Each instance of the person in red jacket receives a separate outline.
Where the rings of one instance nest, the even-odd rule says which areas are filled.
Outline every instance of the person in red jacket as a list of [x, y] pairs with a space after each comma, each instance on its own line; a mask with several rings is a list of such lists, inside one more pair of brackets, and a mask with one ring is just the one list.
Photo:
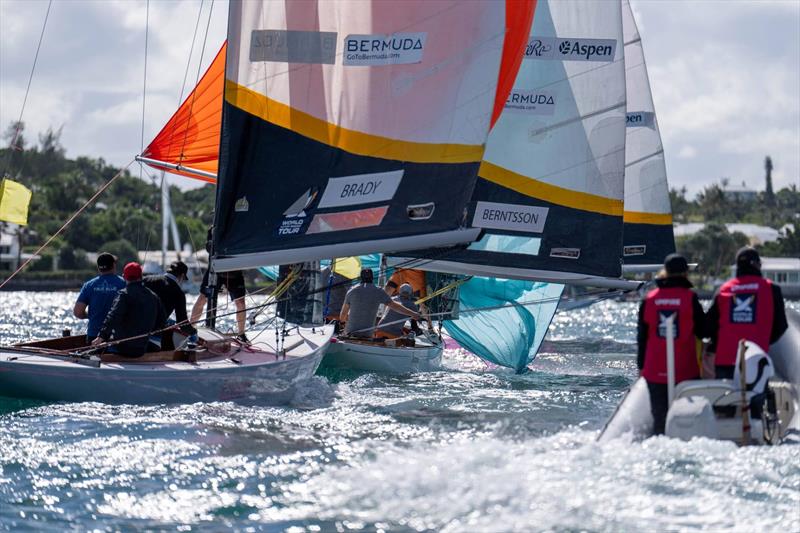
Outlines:
[[646, 380], [650, 396], [651, 411], [654, 419], [654, 433], [658, 435], [664, 433], [668, 408], [667, 367], [667, 319], [675, 314], [673, 334], [675, 353], [675, 384], [687, 380], [700, 378], [697, 354], [697, 338], [705, 337], [705, 316], [703, 310], [688, 278], [688, 263], [682, 255], [670, 254], [664, 262], [665, 276], [656, 280], [656, 289], [650, 291], [640, 305], [638, 323], [638, 366], [642, 377]]
[[717, 379], [732, 379], [736, 363], [739, 340], [743, 338], [757, 343], [765, 352], [769, 351], [770, 344], [778, 340], [788, 328], [781, 288], [769, 280], [762, 277], [760, 257], [757, 251], [750, 247], [744, 247], [737, 252], [736, 261], [736, 276], [720, 287], [708, 312], [708, 323], [710, 340], [709, 353], [715, 354], [715, 373]]

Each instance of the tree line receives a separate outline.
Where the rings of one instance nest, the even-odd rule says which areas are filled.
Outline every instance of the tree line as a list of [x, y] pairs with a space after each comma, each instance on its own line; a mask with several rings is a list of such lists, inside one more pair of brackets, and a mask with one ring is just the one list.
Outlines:
[[[67, 158], [60, 140], [61, 130], [52, 128], [38, 135], [38, 143], [28, 143], [23, 125], [15, 122], [5, 132], [6, 147], [0, 150], [0, 173], [27, 186], [33, 193], [29, 210], [28, 225], [23, 232], [24, 251], [33, 252], [107, 182], [121, 170], [102, 159], [80, 156], [74, 159]], [[83, 213], [64, 231], [44, 253], [43, 259], [31, 265], [31, 270], [48, 270], [53, 267], [52, 256], [57, 254], [59, 268], [65, 270], [80, 270], [94, 268], [85, 259], [85, 252], [109, 251], [119, 256], [121, 261], [135, 260], [137, 250], [156, 250], [161, 248], [161, 173], [148, 168], [141, 179], [127, 170]], [[171, 203], [182, 243], [188, 242], [202, 249], [205, 244], [207, 227], [211, 224], [216, 187], [209, 184], [196, 189], [183, 191], [174, 186], [170, 187]]]
[[[670, 190], [670, 197], [674, 221], [680, 223], [700, 222], [705, 224], [704, 228], [695, 234], [676, 238], [676, 246], [678, 251], [699, 264], [701, 283], [706, 282], [708, 277], [720, 277], [728, 274], [729, 265], [733, 265], [736, 251], [749, 243], [748, 237], [740, 232], [729, 232], [724, 223], [749, 223], [783, 230], [783, 235], [775, 242], [764, 243], [756, 246], [762, 256], [791, 257], [800, 257], [800, 193], [796, 183], [775, 193], [772, 187], [771, 172], [773, 167], [771, 158], [767, 157], [765, 162], [766, 174], [766, 188], [750, 199], [725, 192], [729, 184], [727, 180], [707, 186], [692, 199], [688, 199], [686, 187]], [[787, 224], [794, 226], [792, 230]]]

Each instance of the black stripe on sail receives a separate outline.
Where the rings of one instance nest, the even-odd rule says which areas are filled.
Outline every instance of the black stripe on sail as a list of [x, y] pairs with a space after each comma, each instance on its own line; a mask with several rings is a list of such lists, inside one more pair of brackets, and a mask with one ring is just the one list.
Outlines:
[[[526, 233], [493, 229], [486, 229], [485, 233], [526, 236], [542, 239], [538, 255], [493, 252], [465, 249], [453, 249], [447, 252], [418, 250], [401, 254], [405, 257], [435, 258], [469, 264], [575, 273], [614, 278], [621, 277], [622, 217], [607, 215], [571, 208], [530, 197], [483, 179], [478, 178], [473, 199], [504, 204], [534, 206], [548, 208], [542, 233]], [[469, 221], [472, 221], [476, 205], [471, 205]]]
[[661, 264], [668, 254], [675, 252], [675, 244], [672, 224], [646, 224], [625, 222], [623, 231], [624, 249], [624, 261], [625, 265], [646, 264]]
[[[413, 163], [356, 155], [311, 139], [253, 116], [225, 102], [216, 213], [215, 250], [218, 255], [230, 256], [408, 236], [414, 236], [459, 229], [465, 225], [465, 207], [471, 196], [479, 163]], [[371, 187], [386, 186], [387, 181], [377, 176], [373, 185], [365, 184], [357, 190], [352, 187], [341, 188], [333, 202], [329, 193], [324, 206], [322, 201], [329, 179], [395, 171], [387, 180], [397, 185], [390, 195], [370, 195]], [[326, 231], [336, 219], [325, 215], [351, 211], [353, 220], [360, 219], [358, 228], [339, 231]], [[418, 206], [414, 220], [409, 215], [409, 206]]]

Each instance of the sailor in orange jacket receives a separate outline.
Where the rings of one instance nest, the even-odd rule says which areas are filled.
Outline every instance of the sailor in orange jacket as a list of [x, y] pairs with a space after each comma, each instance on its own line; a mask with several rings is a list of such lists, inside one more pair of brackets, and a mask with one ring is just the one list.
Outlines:
[[760, 346], [764, 352], [768, 352], [770, 345], [779, 339], [788, 327], [782, 294], [780, 287], [769, 280], [762, 277], [760, 257], [757, 251], [750, 247], [744, 247], [737, 252], [736, 261], [736, 276], [720, 287], [708, 314], [708, 324], [711, 341], [709, 352], [715, 354], [715, 370], [717, 379], [732, 379], [736, 362], [739, 339], [746, 339], [754, 342]]
[[675, 314], [673, 334], [675, 351], [675, 384], [687, 380], [700, 378], [697, 354], [697, 339], [705, 336], [705, 315], [688, 277], [688, 264], [685, 258], [677, 254], [670, 254], [665, 260], [664, 267], [666, 276], [656, 280], [657, 288], [649, 292], [640, 305], [638, 324], [638, 367], [648, 386], [655, 434], [663, 434], [668, 410], [667, 375], [667, 319]]

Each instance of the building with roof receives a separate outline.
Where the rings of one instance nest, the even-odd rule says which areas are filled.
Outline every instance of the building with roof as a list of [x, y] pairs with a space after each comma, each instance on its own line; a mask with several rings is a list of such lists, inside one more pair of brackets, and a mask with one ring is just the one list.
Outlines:
[[[761, 269], [763, 276], [780, 285], [783, 294], [785, 298], [800, 298], [800, 258], [774, 257], [761, 257]], [[735, 266], [732, 266], [730, 271], [735, 272]]]
[[[793, 230], [793, 226], [788, 224], [779, 230], [770, 227], [753, 224], [743, 223], [726, 223], [725, 226], [730, 233], [738, 232], [744, 234], [748, 238], [750, 245], [755, 246], [776, 241], [785, 234], [787, 228]], [[674, 224], [674, 233], [675, 237], [690, 236], [700, 231], [705, 227], [705, 223]]]

